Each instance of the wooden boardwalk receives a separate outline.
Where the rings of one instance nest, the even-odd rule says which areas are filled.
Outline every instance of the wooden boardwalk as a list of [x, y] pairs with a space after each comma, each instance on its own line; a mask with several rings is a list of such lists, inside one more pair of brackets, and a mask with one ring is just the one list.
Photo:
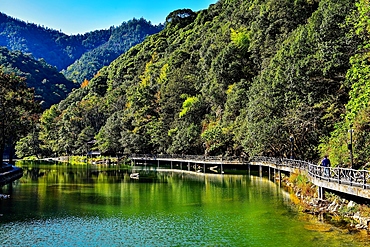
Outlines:
[[133, 164], [139, 164], [144, 165], [149, 163], [160, 166], [166, 164], [172, 169], [187, 169], [188, 171], [201, 172], [211, 171], [212, 172], [223, 173], [225, 167], [238, 167], [239, 170], [246, 169], [250, 170], [251, 166], [257, 166], [261, 175], [263, 168], [268, 168], [270, 173], [270, 169], [279, 174], [282, 172], [295, 173], [304, 173], [314, 185], [318, 186], [319, 197], [322, 198], [324, 194], [324, 190], [331, 190], [363, 198], [370, 199], [370, 171], [364, 170], [358, 170], [343, 168], [327, 168], [304, 161], [269, 157], [254, 157], [248, 160], [241, 157], [202, 156], [184, 155], [131, 155], [130, 158]]

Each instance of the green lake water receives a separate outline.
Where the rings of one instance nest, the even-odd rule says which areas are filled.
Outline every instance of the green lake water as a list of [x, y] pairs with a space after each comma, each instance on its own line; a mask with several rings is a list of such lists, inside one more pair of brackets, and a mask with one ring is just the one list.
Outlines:
[[321, 222], [299, 213], [291, 206], [289, 194], [267, 179], [245, 175], [231, 175], [191, 174], [183, 172], [140, 171], [140, 180], [130, 179], [129, 172], [115, 167], [107, 168], [96, 166], [39, 165], [23, 163], [17, 165], [24, 168], [24, 176], [11, 186], [4, 186], [0, 192], [11, 195], [9, 199], [0, 200], [0, 246], [262, 246], [321, 246], [370, 246], [370, 238], [358, 233], [352, 233]]

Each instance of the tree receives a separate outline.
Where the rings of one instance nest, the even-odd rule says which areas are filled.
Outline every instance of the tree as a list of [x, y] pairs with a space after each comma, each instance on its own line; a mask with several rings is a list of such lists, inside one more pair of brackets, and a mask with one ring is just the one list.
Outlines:
[[85, 78], [81, 85], [81, 89], [82, 88], [86, 87], [89, 83], [89, 82], [90, 81]]
[[[335, 130], [331, 132], [330, 137], [323, 139], [319, 147], [321, 154], [329, 154], [334, 165], [338, 165], [346, 167], [353, 165], [352, 168], [359, 168], [368, 166], [370, 160], [369, 156], [370, 130], [370, 108], [369, 104], [370, 84], [370, 67], [369, 63], [370, 55], [370, 43], [369, 39], [370, 35], [370, 2], [367, 0], [361, 0], [356, 3], [357, 11], [353, 11], [351, 15], [347, 18], [347, 24], [352, 28], [350, 34], [354, 40], [359, 40], [360, 45], [352, 47], [358, 48], [355, 53], [349, 60], [351, 66], [348, 70], [346, 76], [346, 84], [352, 88], [349, 92], [349, 99], [345, 106], [346, 110], [342, 117], [341, 121], [335, 125]], [[350, 156], [351, 151], [348, 147], [348, 144], [351, 144], [349, 130], [354, 129], [353, 136], [353, 146], [351, 147], [353, 152], [352, 163]]]
[[167, 25], [170, 24], [170, 23], [175, 25], [178, 24], [182, 27], [184, 27], [190, 23], [195, 19], [196, 15], [191, 9], [180, 9], [172, 12], [166, 17], [166, 21]]
[[[14, 148], [16, 141], [27, 134], [31, 130], [33, 123], [37, 121], [38, 116], [37, 114], [40, 110], [40, 106], [34, 99], [34, 94], [33, 89], [28, 88], [24, 78], [19, 77], [14, 74], [5, 74], [0, 68], [0, 167], [3, 163], [3, 156], [5, 148], [8, 147]], [[12, 158], [10, 157], [10, 163]]]
[[42, 144], [39, 138], [39, 134], [38, 125], [34, 127], [34, 128], [27, 136], [20, 139], [16, 144], [16, 154], [18, 158], [28, 157], [31, 156], [36, 156], [38, 159], [42, 153], [41, 146]]

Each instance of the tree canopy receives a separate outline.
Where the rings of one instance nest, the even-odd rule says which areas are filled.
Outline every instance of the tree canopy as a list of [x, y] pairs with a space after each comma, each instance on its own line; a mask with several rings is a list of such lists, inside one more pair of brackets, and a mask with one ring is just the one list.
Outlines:
[[86, 79], [89, 80], [104, 66], [108, 65], [121, 54], [133, 46], [143, 41], [147, 36], [158, 32], [163, 29], [163, 25], [153, 25], [144, 19], [134, 19], [123, 23], [117, 27], [112, 27], [105, 29], [92, 31], [84, 34], [70, 35], [65, 34], [60, 31], [55, 30], [42, 26], [22, 21], [0, 13], [0, 47], [3, 46], [12, 51], [19, 51], [26, 54], [31, 54], [36, 59], [42, 59], [47, 63], [53, 66], [57, 67], [58, 71], [62, 71], [68, 79], [80, 84]]
[[33, 90], [26, 86], [25, 79], [15, 75], [16, 74], [5, 74], [0, 67], [0, 167], [3, 163], [3, 155], [6, 147], [14, 148], [15, 144], [20, 138], [26, 136], [30, 131], [36, 122], [41, 109], [39, 105], [35, 100]]
[[52, 152], [83, 152], [84, 143], [95, 138], [99, 149], [107, 153], [172, 153], [221, 155], [266, 155], [289, 158], [292, 150], [295, 158], [315, 161], [325, 153], [329, 153], [335, 165], [348, 166], [347, 127], [351, 123], [355, 132], [355, 160], [358, 165], [365, 165], [370, 158], [367, 154], [368, 140], [368, 95], [369, 1], [299, 0], [295, 1], [275, 0], [220, 0], [205, 10], [194, 12], [190, 10], [180, 10], [169, 13], [164, 30], [146, 38], [143, 42], [133, 47], [102, 69], [86, 86], [71, 93], [69, 97], [43, 114], [39, 136], [45, 150]]
[[26, 83], [29, 88], [33, 88], [35, 92], [35, 98], [41, 104], [44, 109], [49, 108], [51, 105], [59, 103], [63, 98], [64, 100], [73, 89], [80, 86], [71, 81], [66, 79], [63, 74], [59, 73], [56, 68], [46, 63], [44, 59], [36, 60], [29, 53], [28, 55], [24, 54], [19, 51], [10, 51], [4, 47], [0, 47], [0, 62], [2, 69], [5, 73], [14, 73], [19, 76], [26, 78]]

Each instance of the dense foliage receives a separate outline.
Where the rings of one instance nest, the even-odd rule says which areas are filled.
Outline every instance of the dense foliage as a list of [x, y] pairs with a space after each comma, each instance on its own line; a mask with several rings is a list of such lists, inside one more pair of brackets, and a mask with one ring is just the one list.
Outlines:
[[39, 60], [35, 60], [31, 55], [26, 55], [18, 51], [10, 51], [4, 47], [0, 47], [0, 62], [3, 72], [8, 73], [14, 73], [21, 77], [25, 77], [28, 88], [34, 88], [35, 92], [35, 99], [40, 102], [40, 103], [44, 109], [49, 108], [51, 105], [59, 103], [63, 99], [65, 99], [70, 92], [79, 85], [76, 84], [68, 80], [52, 66], [48, 65], [43, 59]]
[[67, 66], [71, 64], [84, 53], [101, 45], [108, 41], [111, 33], [111, 29], [105, 30], [99, 30], [87, 33], [83, 35], [67, 35], [62, 32], [31, 23], [27, 23], [11, 17], [0, 12], [0, 46], [4, 46], [13, 51], [20, 51], [24, 53], [30, 53], [37, 59], [44, 58], [46, 62], [58, 68], [59, 70], [67, 68]]
[[31, 54], [37, 59], [43, 58], [47, 63], [57, 67], [58, 70], [66, 69], [65, 74], [70, 79], [80, 83], [85, 79], [91, 79], [99, 69], [108, 64], [124, 52], [134, 45], [143, 41], [145, 37], [163, 29], [162, 25], [155, 26], [144, 19], [134, 20], [124, 22], [118, 27], [113, 26], [105, 30], [97, 30], [83, 34], [73, 35], [67, 35], [59, 31], [51, 29], [31, 23], [21, 21], [0, 13], [0, 46], [4, 46], [13, 51], [20, 51], [27, 54]]
[[356, 134], [356, 162], [364, 164], [369, 160], [366, 150], [368, 146], [368, 89], [369, 0], [361, 0], [356, 3], [350, 0], [221, 0], [205, 10], [196, 13], [187, 9], [172, 12], [167, 17], [164, 30], [147, 38], [144, 42], [132, 48], [98, 73], [86, 86], [71, 93], [67, 99], [43, 113], [38, 137], [44, 153], [82, 153], [86, 151], [86, 143], [92, 139], [97, 138], [97, 148], [106, 153], [173, 153], [222, 155], [268, 155], [282, 157], [293, 156], [300, 159], [316, 160], [324, 153], [329, 153], [335, 165], [348, 165], [348, 151], [343, 148], [346, 144], [347, 124], [352, 123]]
[[114, 28], [112, 27], [109, 39], [103, 44], [85, 53], [64, 71], [62, 72], [67, 78], [79, 83], [82, 83], [85, 79], [89, 80], [103, 67], [108, 65], [120, 55], [136, 44], [141, 43], [147, 36], [158, 32], [163, 29], [163, 25], [154, 26], [149, 22], [142, 18], [138, 20], [134, 19], [123, 23], [118, 27]]
[[0, 68], [0, 168], [3, 163], [3, 154], [6, 147], [12, 149], [20, 138], [26, 136], [34, 126], [41, 109], [38, 104], [34, 99], [33, 90], [27, 87], [24, 78], [19, 77], [14, 74], [6, 74]]
[[[350, 159], [349, 150], [351, 147], [347, 144], [352, 144], [353, 164], [353, 168], [359, 168], [364, 166], [368, 166], [370, 159], [369, 155], [370, 147], [370, 104], [369, 106], [370, 85], [370, 4], [369, 0], [360, 0], [356, 5], [357, 10], [347, 17], [352, 28], [348, 35], [352, 39], [357, 38], [359, 43], [354, 53], [349, 62], [349, 69], [346, 74], [346, 86], [351, 87], [349, 94], [349, 100], [346, 104], [346, 110], [342, 120], [336, 124], [335, 128], [330, 137], [325, 137], [320, 147], [323, 152], [327, 152], [334, 160], [335, 164], [350, 164]], [[350, 143], [351, 135], [352, 130], [352, 143]]]
[[[69, 36], [57, 31], [15, 19], [0, 13], [0, 63], [6, 73], [15, 73], [20, 76], [27, 78], [27, 85], [35, 90], [36, 100], [40, 101], [44, 109], [48, 108], [52, 105], [58, 103], [63, 99], [71, 92], [73, 88], [79, 87], [83, 82], [87, 83], [102, 67], [107, 65], [125, 51], [136, 44], [142, 42], [144, 38], [163, 29], [162, 25], [154, 26], [149, 22], [144, 19], [134, 20], [122, 23], [119, 27], [112, 27], [106, 30], [99, 30], [81, 35], [73, 35]], [[57, 71], [57, 68], [62, 69], [68, 67], [68, 69], [63, 71], [64, 76]], [[69, 80], [65, 79], [66, 75]]]

